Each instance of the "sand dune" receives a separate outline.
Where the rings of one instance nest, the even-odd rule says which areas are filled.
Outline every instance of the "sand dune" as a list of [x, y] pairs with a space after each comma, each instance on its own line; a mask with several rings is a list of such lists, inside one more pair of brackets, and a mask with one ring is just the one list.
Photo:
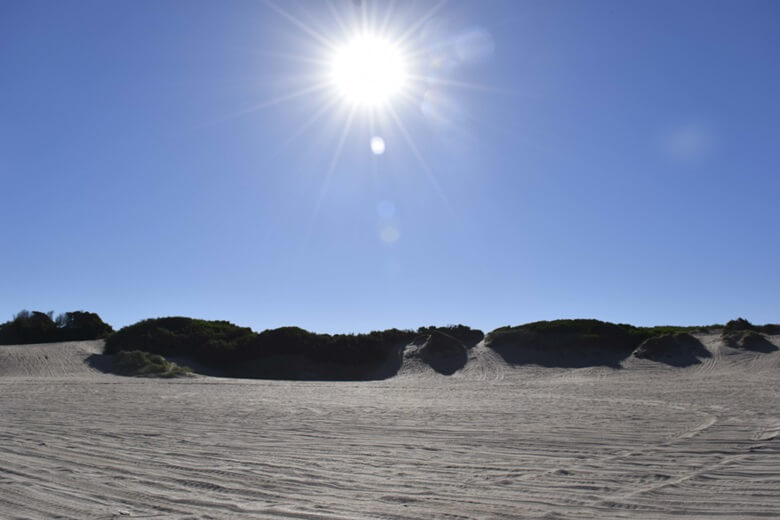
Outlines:
[[12, 346], [0, 345], [0, 377], [35, 377], [81, 375], [89, 375], [98, 372], [86, 360], [91, 356], [98, 356], [102, 353], [103, 345], [103, 340], [71, 342]]
[[[134, 518], [439, 519], [726, 518], [770, 518], [780, 516], [780, 351], [759, 352], [729, 347], [716, 334], [696, 336], [710, 355], [686, 367], [630, 356], [619, 369], [601, 366], [577, 368], [513, 367], [483, 343], [468, 351], [467, 364], [450, 376], [437, 372], [419, 356], [407, 355], [398, 377], [382, 381], [352, 383], [236, 380], [201, 377], [172, 380], [137, 379], [101, 374], [86, 361], [100, 351], [100, 342], [0, 347], [0, 394], [2, 398], [0, 457], [0, 518]], [[780, 336], [768, 340], [778, 346]]]

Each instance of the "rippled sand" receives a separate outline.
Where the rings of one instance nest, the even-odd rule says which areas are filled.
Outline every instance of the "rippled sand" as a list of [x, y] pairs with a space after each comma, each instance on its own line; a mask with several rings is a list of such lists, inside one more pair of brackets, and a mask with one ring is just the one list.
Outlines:
[[484, 346], [475, 347], [466, 368], [452, 376], [442, 376], [423, 366], [408, 365], [393, 380], [355, 383], [256, 381], [199, 377], [175, 380], [136, 379], [100, 374], [83, 362], [87, 356], [100, 351], [100, 342], [0, 348], [0, 518], [134, 518], [455, 519], [539, 518], [556, 519], [609, 518], [780, 518], [780, 352], [752, 353], [726, 348], [716, 336], [699, 336], [714, 356], [686, 369], [630, 358], [623, 369], [511, 367]]

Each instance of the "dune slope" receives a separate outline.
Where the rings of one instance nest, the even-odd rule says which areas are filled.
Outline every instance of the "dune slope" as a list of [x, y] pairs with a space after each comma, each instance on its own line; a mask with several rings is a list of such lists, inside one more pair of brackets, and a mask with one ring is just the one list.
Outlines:
[[48, 377], [76, 375], [91, 375], [98, 371], [86, 360], [100, 358], [103, 348], [103, 340], [21, 345], [0, 345], [0, 377]]

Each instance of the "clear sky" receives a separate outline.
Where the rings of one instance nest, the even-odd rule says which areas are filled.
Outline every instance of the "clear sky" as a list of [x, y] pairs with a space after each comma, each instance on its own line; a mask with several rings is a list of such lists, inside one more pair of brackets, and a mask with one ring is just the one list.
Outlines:
[[[592, 1], [388, 2], [341, 0], [308, 2], [218, 1], [1, 1], [0, 6], [0, 322], [21, 309], [95, 311], [117, 328], [147, 317], [178, 315], [227, 320], [259, 330], [293, 324], [323, 333], [462, 323], [485, 329], [543, 319], [586, 317], [638, 324], [706, 324], [742, 316], [759, 323], [780, 321], [780, 3], [773, 1]], [[371, 45], [348, 46], [357, 36], [383, 42], [403, 65], [403, 83], [379, 105], [365, 106], [334, 78], [334, 61], [345, 52], [371, 52]], [[367, 63], [382, 84], [398, 81], [381, 51]], [[373, 154], [371, 138], [382, 137], [384, 154]]]

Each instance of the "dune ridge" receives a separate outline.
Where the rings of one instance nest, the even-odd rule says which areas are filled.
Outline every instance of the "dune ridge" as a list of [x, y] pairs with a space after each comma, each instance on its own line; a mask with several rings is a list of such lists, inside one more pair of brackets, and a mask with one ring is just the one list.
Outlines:
[[[475, 374], [498, 374], [521, 367], [557, 368], [574, 370], [590, 367], [610, 368], [614, 370], [665, 365], [673, 367], [686, 367], [694, 364], [740, 366], [772, 370], [780, 367], [780, 335], [741, 336], [737, 339], [715, 332], [693, 334], [677, 333], [649, 338], [632, 351], [622, 352], [616, 364], [613, 351], [598, 347], [586, 350], [566, 344], [552, 348], [545, 344], [526, 345], [525, 339], [506, 348], [515, 348], [520, 352], [507, 354], [505, 350], [492, 345], [489, 336], [471, 347], [448, 335], [434, 330], [416, 337], [407, 344], [400, 345], [370, 380], [387, 379], [400, 374], [413, 374], [430, 373], [449, 376], [481, 378]], [[113, 354], [105, 354], [105, 340], [96, 340], [17, 345], [0, 345], [0, 377], [57, 377], [111, 374]], [[173, 361], [183, 366], [191, 366], [196, 374], [229, 378], [234, 374], [217, 371], [190, 358], [167, 356]], [[307, 379], [305, 374], [295, 373], [290, 379]], [[285, 363], [299, 361], [293, 358], [283, 359]], [[271, 379], [285, 379], [274, 375]], [[283, 373], [291, 371], [285, 367]], [[268, 379], [261, 376], [255, 379]]]

